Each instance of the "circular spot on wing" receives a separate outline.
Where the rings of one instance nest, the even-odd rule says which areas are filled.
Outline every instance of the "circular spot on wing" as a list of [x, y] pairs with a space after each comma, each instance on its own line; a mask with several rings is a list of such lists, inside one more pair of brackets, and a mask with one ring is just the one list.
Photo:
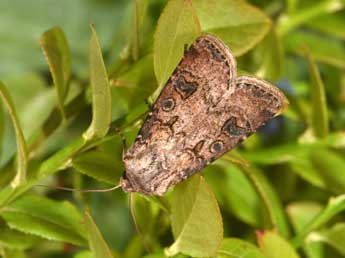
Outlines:
[[213, 153], [217, 153], [223, 150], [224, 143], [222, 141], [218, 140], [216, 141], [214, 141], [210, 146], [210, 152]]
[[163, 99], [162, 106], [163, 111], [169, 112], [169, 111], [173, 110], [175, 106], [175, 102], [173, 98], [168, 98], [164, 100]]

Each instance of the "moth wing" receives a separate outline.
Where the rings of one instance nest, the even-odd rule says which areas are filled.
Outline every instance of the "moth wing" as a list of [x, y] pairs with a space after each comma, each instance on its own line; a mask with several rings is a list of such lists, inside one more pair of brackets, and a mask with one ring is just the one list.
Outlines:
[[215, 106], [221, 101], [224, 94], [232, 92], [235, 88], [236, 72], [236, 60], [226, 45], [221, 41], [210, 34], [206, 34], [196, 39], [196, 40], [185, 53], [184, 56], [161, 92], [154, 105], [150, 114], [147, 118], [138, 135], [142, 143], [147, 140], [153, 135], [158, 133], [154, 125], [166, 125], [170, 127], [174, 133], [179, 133], [194, 125], [193, 118], [199, 114], [204, 114], [208, 110], [209, 106]]
[[203, 158], [197, 167], [192, 168], [188, 174], [194, 173], [200, 170], [209, 163], [215, 160], [227, 152], [235, 147], [268, 121], [281, 112], [287, 104], [287, 100], [283, 94], [278, 88], [263, 80], [248, 76], [241, 76], [236, 79], [236, 87], [233, 93], [224, 97], [217, 107], [209, 112], [210, 119], [218, 122], [214, 127], [216, 131], [209, 133], [214, 136], [205, 141], [206, 147], [199, 152], [199, 156]]
[[174, 184], [185, 178], [188, 167], [194, 167], [194, 160], [193, 151], [197, 146], [202, 147], [203, 137], [208, 134], [204, 125], [203, 121], [210, 107], [216, 107], [222, 100], [224, 95], [229, 94], [235, 90], [236, 70], [236, 61], [225, 44], [212, 35], [203, 35], [198, 38], [185, 53], [183, 58], [168, 81], [154, 105], [152, 110], [140, 130], [134, 143], [124, 156], [126, 172], [123, 182], [123, 190], [134, 191], [151, 194], [161, 194], [165, 192], [170, 184]]

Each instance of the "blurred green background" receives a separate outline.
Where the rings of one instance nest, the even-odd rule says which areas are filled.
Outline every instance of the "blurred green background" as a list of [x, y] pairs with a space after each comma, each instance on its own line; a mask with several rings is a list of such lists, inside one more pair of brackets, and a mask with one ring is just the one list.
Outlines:
[[[165, 81], [182, 56], [184, 42], [171, 34], [186, 35], [187, 42], [202, 32], [210, 32], [224, 40], [237, 58], [239, 74], [248, 73], [269, 81], [278, 86], [288, 97], [290, 105], [283, 115], [275, 118], [233, 151], [201, 172], [215, 194], [223, 219], [224, 238], [234, 237], [257, 246], [245, 247], [254, 250], [252, 256], [230, 255], [237, 242], [224, 242], [216, 253], [216, 257], [287, 257], [330, 258], [345, 257], [345, 225], [344, 221], [345, 197], [345, 43], [345, 1], [337, 0], [254, 0], [250, 1], [234, 0], [207, 1], [119, 0], [0, 0], [0, 79], [5, 84], [14, 104], [28, 148], [28, 183], [18, 190], [11, 190], [10, 182], [16, 173], [18, 161], [15, 130], [6, 106], [0, 112], [1, 171], [0, 178], [0, 215], [1, 219], [0, 250], [1, 257], [98, 257], [87, 236], [72, 237], [73, 233], [82, 234], [84, 229], [60, 229], [64, 221], [76, 221], [69, 217], [60, 220], [59, 211], [65, 214], [71, 208], [61, 201], [68, 200], [80, 218], [87, 207], [115, 257], [163, 257], [163, 249], [172, 245], [176, 236], [171, 233], [174, 222], [174, 194], [186, 194], [180, 189], [160, 199], [133, 195], [133, 206], [144, 240], [135, 231], [128, 206], [128, 195], [120, 190], [107, 193], [75, 193], [33, 186], [39, 184], [80, 188], [106, 188], [117, 183], [123, 171], [121, 160], [121, 141], [114, 128], [122, 128], [130, 145], [148, 109], [146, 102]], [[97, 32], [110, 83], [112, 102], [111, 126], [107, 135], [73, 152], [92, 119], [89, 52], [90, 30], [89, 23], [93, 23]], [[60, 114], [61, 104], [40, 44], [42, 34], [56, 25], [60, 27], [68, 43], [71, 60], [71, 74], [67, 81], [69, 90], [62, 104], [65, 114]], [[266, 238], [260, 235], [259, 230], [275, 230], [284, 243], [272, 241], [282, 253], [275, 253], [263, 244]], [[181, 257], [197, 257], [189, 250], [180, 247]], [[213, 232], [204, 232], [201, 227], [192, 234], [204, 234], [212, 239]], [[166, 58], [162, 42], [172, 51], [171, 59]], [[160, 65], [166, 65], [169, 74], [159, 73]], [[148, 255], [142, 242], [147, 242], [152, 254]], [[49, 207], [57, 207], [56, 215], [48, 213]], [[61, 224], [53, 227], [48, 222]], [[180, 27], [176, 24], [179, 16]]]

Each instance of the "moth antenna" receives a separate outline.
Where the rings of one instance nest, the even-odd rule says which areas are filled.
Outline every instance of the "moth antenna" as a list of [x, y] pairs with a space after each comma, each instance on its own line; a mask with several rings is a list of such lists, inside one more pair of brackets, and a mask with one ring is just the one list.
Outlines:
[[141, 231], [136, 219], [135, 215], [135, 211], [133, 199], [132, 193], [129, 193], [129, 198], [128, 196], [130, 212], [133, 222], [135, 229], [135, 230], [140, 238], [141, 238], [144, 248], [148, 254], [150, 254], [152, 253], [144, 236]]
[[76, 192], [108, 192], [112, 191], [121, 187], [121, 184], [116, 185], [110, 188], [102, 189], [76, 189], [67, 187], [53, 186], [44, 185], [38, 184], [37, 187], [44, 187], [54, 189], [67, 191]]

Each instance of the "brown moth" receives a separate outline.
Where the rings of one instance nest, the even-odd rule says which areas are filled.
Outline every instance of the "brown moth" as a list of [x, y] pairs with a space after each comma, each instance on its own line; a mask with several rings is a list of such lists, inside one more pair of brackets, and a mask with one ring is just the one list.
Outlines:
[[140, 130], [134, 143], [124, 154], [125, 173], [120, 182], [121, 187], [128, 192], [137, 192], [152, 195], [163, 195], [169, 187], [191, 176], [236, 146], [254, 132], [259, 127], [278, 113], [284, 104], [284, 96], [277, 88], [262, 80], [247, 76], [236, 77], [236, 61], [227, 46], [219, 39], [212, 35], [208, 34], [199, 37], [185, 53], [182, 59], [163, 89]]

